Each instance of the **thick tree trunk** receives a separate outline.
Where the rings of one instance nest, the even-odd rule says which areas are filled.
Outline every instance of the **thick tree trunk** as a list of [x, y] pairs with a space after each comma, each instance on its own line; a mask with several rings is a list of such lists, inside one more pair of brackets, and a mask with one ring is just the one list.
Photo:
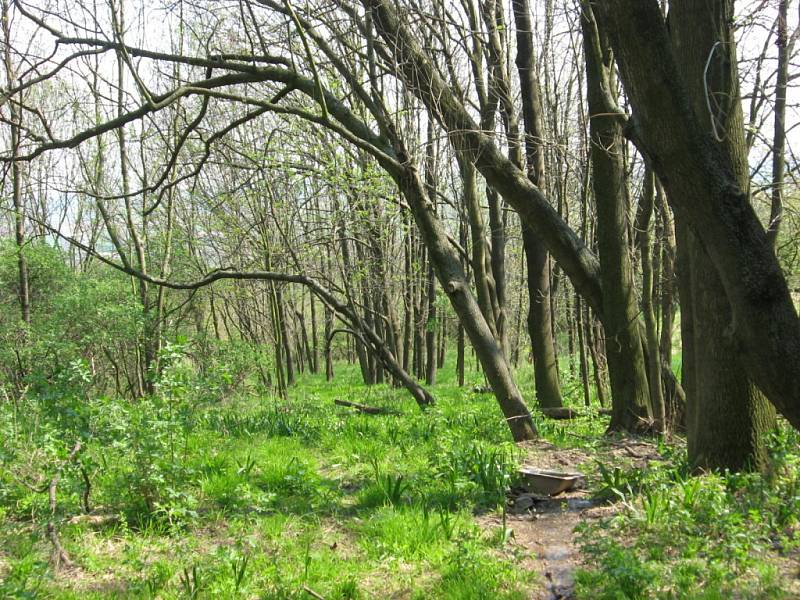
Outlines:
[[[724, 106], [715, 109], [713, 125], [706, 109], [699, 112], [687, 91], [687, 85], [703, 85], [705, 65], [718, 69], [721, 63], [728, 63], [727, 78], [738, 83], [732, 43], [721, 43], [720, 29], [727, 29], [732, 22], [732, 13], [721, 16], [715, 9], [717, 2], [690, 3], [694, 9], [704, 12], [694, 19], [684, 10], [682, 19], [671, 19], [669, 31], [656, 0], [602, 0], [602, 5], [633, 114], [630, 130], [640, 150], [650, 157], [651, 164], [663, 183], [678, 220], [682, 220], [699, 239], [718, 275], [731, 309], [731, 318], [725, 328], [735, 341], [731, 344], [751, 378], [795, 427], [800, 427], [800, 322], [783, 275], [768, 238], [748, 200], [747, 189], [738, 178], [730, 144], [721, 144], [715, 140], [732, 131], [719, 125], [740, 108], [735, 96], [728, 95], [716, 97]], [[703, 45], [702, 60], [690, 65], [674, 51], [682, 42], [676, 37], [674, 48], [669, 37], [682, 23], [690, 36], [714, 35], [713, 46]], [[694, 73], [701, 72], [701, 77], [687, 75], [688, 66]]]
[[[729, 331], [734, 316], [717, 270], [703, 246], [686, 222], [685, 214], [677, 213], [676, 223], [680, 231], [678, 246], [681, 267], [686, 271], [679, 279], [682, 316], [691, 320], [684, 328], [684, 368], [689, 369], [688, 386], [684, 385], [687, 396], [687, 439], [690, 464], [699, 469], [726, 468], [733, 470], [763, 467], [766, 460], [765, 437], [774, 424], [774, 411], [752, 382], [737, 350], [737, 343]], [[710, 0], [701, 6], [686, 0], [675, 0], [672, 6], [675, 22], [671, 30], [674, 52], [684, 66], [690, 83], [687, 90], [697, 114], [705, 108], [706, 92], [730, 102], [719, 114], [711, 116], [722, 140], [719, 144], [731, 159], [738, 185], [744, 190], [749, 188], [747, 157], [736, 70], [735, 42], [729, 24], [733, 14], [733, 2], [729, 0]], [[715, 27], [696, 27], [698, 21], [715, 24]], [[719, 61], [707, 62], [712, 52], [717, 53]]]
[[687, 396], [687, 437], [689, 462], [696, 469], [726, 469], [737, 470], [763, 467], [766, 459], [765, 437], [774, 424], [774, 411], [750, 381], [738, 358], [735, 341], [724, 333], [730, 322], [730, 309], [716, 271], [691, 232], [679, 222], [678, 252], [682, 271], [679, 280], [680, 289], [684, 379], [683, 386]]

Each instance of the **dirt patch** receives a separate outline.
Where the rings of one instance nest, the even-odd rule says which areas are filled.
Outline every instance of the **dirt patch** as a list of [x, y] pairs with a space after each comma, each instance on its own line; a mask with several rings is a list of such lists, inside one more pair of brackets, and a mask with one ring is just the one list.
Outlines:
[[525, 442], [518, 445], [525, 452], [524, 464], [543, 469], [562, 471], [575, 471], [582, 464], [590, 462], [592, 457], [586, 450], [574, 448], [560, 448], [544, 440]]
[[[619, 506], [598, 504], [585, 489], [575, 489], [551, 498], [527, 493], [522, 490], [512, 490], [507, 507], [507, 527], [513, 531], [513, 542], [530, 554], [525, 566], [540, 575], [539, 584], [530, 591], [531, 600], [565, 600], [574, 597], [574, 572], [584, 564], [573, 530], [584, 520], [610, 517], [619, 510]], [[595, 451], [579, 448], [560, 448], [542, 439], [519, 444], [524, 453], [523, 464], [540, 469], [567, 472], [581, 472], [590, 482], [598, 478], [593, 459], [599, 455], [614, 463], [644, 465], [651, 461], [662, 460], [654, 443], [634, 438], [627, 438], [619, 441], [610, 440]], [[492, 514], [480, 519], [482, 525], [489, 527], [502, 526], [502, 515]]]

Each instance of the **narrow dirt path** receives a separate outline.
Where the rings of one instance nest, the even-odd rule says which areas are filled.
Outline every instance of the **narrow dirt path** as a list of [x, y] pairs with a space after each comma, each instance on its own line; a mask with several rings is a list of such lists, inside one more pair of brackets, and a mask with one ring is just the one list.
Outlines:
[[[535, 600], [566, 600], [574, 598], [574, 573], [583, 563], [575, 529], [582, 521], [610, 516], [620, 508], [615, 505], [598, 505], [584, 488], [551, 497], [511, 494], [507, 514], [507, 525], [513, 532], [513, 542], [530, 553], [528, 568], [539, 574], [541, 583], [531, 590], [530, 599]], [[525, 452], [524, 464], [543, 469], [571, 472], [579, 471], [588, 477], [587, 467], [597, 455], [580, 448], [558, 448], [543, 439], [521, 445]], [[652, 443], [636, 439], [627, 439], [622, 441], [609, 443], [609, 448], [602, 453], [607, 460], [639, 466], [659, 457]], [[499, 522], [501, 517], [494, 514], [491, 519]]]
[[[574, 573], [581, 565], [581, 558], [574, 531], [577, 525], [586, 517], [586, 513], [594, 504], [585, 490], [575, 490], [552, 498], [523, 496], [515, 503], [512, 496], [506, 525], [514, 532], [514, 543], [528, 551], [531, 556], [528, 567], [539, 575], [540, 584], [531, 590], [530, 599], [535, 600], [566, 600], [574, 597]], [[526, 463], [541, 468], [564, 471], [575, 471], [580, 464], [587, 462], [588, 456], [580, 450], [559, 449], [543, 440], [526, 445]]]
[[531, 556], [529, 568], [539, 574], [541, 583], [539, 587], [533, 590], [530, 597], [537, 600], [557, 600], [573, 598], [574, 582], [574, 573], [581, 563], [580, 553], [576, 543], [574, 529], [583, 518], [582, 512], [592, 504], [590, 500], [572, 494], [571, 497], [543, 500], [527, 511], [527, 514], [513, 515], [507, 520], [509, 528], [513, 530], [515, 543], [530, 552]]

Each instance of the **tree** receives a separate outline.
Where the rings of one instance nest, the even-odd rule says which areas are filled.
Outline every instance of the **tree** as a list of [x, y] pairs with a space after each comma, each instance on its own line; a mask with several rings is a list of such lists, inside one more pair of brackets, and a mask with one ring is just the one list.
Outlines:
[[[633, 267], [631, 262], [628, 218], [629, 204], [623, 157], [624, 136], [616, 102], [616, 87], [613, 58], [603, 28], [596, 23], [591, 7], [588, 2], [583, 4], [582, 25], [586, 62], [587, 94], [590, 128], [590, 153], [592, 165], [592, 183], [597, 209], [597, 233], [603, 291], [603, 319], [613, 403], [610, 428], [626, 430], [646, 429], [651, 425], [652, 413], [637, 300], [633, 283]], [[660, 388], [660, 380], [654, 383]]]
[[[703, 19], [690, 19], [687, 5], [676, 4], [676, 16], [671, 18], [672, 42], [656, 1], [633, 3], [613, 0], [601, 2], [633, 112], [630, 131], [663, 183], [683, 234], [695, 236], [698, 250], [708, 253], [708, 268], [700, 273], [699, 262], [679, 261], [683, 291], [688, 289], [686, 279], [690, 270], [694, 293], [708, 292], [690, 304], [709, 308], [715, 315], [705, 314], [698, 320], [696, 311], [684, 324], [684, 351], [690, 357], [713, 357], [722, 368], [735, 368], [733, 360], [740, 355], [744, 369], [727, 375], [741, 377], [744, 370], [796, 427], [800, 413], [797, 403], [800, 363], [794, 350], [800, 343], [800, 325], [782, 274], [764, 232], [748, 201], [743, 141], [736, 83], [736, 64], [729, 30], [732, 2], [717, 2], [703, 7]], [[701, 72], [712, 50], [723, 58], [718, 75], [728, 98], [721, 120], [703, 127], [696, 110], [702, 99], [676, 67], [682, 56], [695, 73]], [[753, 435], [747, 435], [749, 456], [758, 459], [759, 433], [772, 419], [755, 399], [746, 402], [742, 382], [735, 391], [736, 413]], [[713, 386], [722, 385], [722, 381], [696, 362], [687, 380], [687, 400], [703, 379]], [[718, 431], [707, 426], [694, 427], [696, 433], [706, 432], [730, 443], [741, 440], [742, 432], [722, 425]], [[718, 458], [732, 467], [741, 466], [741, 455], [709, 456], [699, 459], [700, 449], [693, 452], [701, 467]], [[711, 340], [728, 345], [721, 355], [703, 353], [694, 343]], [[714, 405], [710, 417], [723, 419], [726, 409]], [[713, 276], [719, 276], [720, 288], [712, 290]], [[717, 141], [722, 135], [729, 136], [726, 144]], [[677, 245], [688, 247], [685, 236]], [[702, 407], [703, 417], [709, 416], [708, 408]], [[731, 313], [720, 312], [728, 303]]]

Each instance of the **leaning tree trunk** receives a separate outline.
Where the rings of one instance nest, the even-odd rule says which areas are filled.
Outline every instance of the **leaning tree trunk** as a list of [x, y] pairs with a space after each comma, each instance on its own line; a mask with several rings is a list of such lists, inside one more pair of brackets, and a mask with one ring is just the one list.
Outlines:
[[[687, 94], [687, 85], [703, 86], [705, 66], [715, 69], [726, 62], [729, 81], [738, 82], [732, 43], [715, 43], [728, 38], [718, 35], [732, 24], [732, 13], [721, 13], [719, 2], [671, 4], [669, 28], [656, 0], [602, 0], [603, 11], [633, 114], [631, 133], [639, 149], [650, 158], [652, 166], [662, 181], [677, 217], [697, 235], [717, 273], [732, 313], [725, 330], [736, 340], [732, 344], [751, 378], [794, 427], [800, 427], [800, 319], [789, 292], [788, 285], [762, 225], [749, 202], [747, 188], [742, 186], [731, 150], [733, 145], [716, 141], [734, 130], [727, 128], [717, 103], [713, 126], [707, 109], [696, 108], [698, 104], [705, 105], [705, 95]], [[693, 56], [691, 64], [676, 52], [677, 30], [682, 29]], [[723, 111], [728, 117], [740, 109], [737, 98], [727, 93], [714, 99], [736, 109]], [[702, 35], [716, 37], [710, 45], [697, 43]], [[701, 11], [695, 20], [687, 10]]]
[[[528, 409], [515, 383], [508, 363], [501, 347], [470, 290], [468, 282], [457, 253], [452, 247], [433, 211], [431, 203], [425, 195], [424, 188], [415, 169], [407, 167], [395, 177], [411, 208], [421, 234], [429, 251], [429, 259], [433, 262], [437, 276], [471, 342], [515, 440], [520, 441], [536, 438], [536, 430]], [[400, 148], [397, 155], [406, 157]]]

